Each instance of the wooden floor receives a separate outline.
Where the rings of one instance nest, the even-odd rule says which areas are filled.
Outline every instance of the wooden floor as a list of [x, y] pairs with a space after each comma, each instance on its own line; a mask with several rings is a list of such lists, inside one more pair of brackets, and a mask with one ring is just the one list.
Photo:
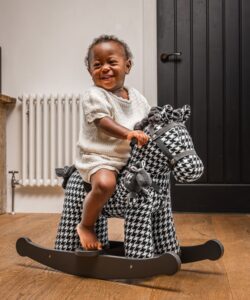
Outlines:
[[[147, 280], [135, 281], [131, 283], [80, 278], [55, 271], [29, 259], [18, 256], [15, 250], [15, 243], [18, 237], [27, 236], [33, 241], [47, 247], [53, 246], [59, 215], [55, 214], [19, 214], [13, 215], [0, 215], [0, 299], [92, 299], [115, 299], [119, 300], [134, 299], [138, 300], [175, 299], [212, 299], [250, 299], [250, 215], [191, 214], [175, 214], [175, 219], [178, 236], [182, 245], [192, 245], [200, 243], [212, 238], [217, 238], [224, 244], [225, 250], [224, 257], [218, 261], [205, 261], [182, 265], [181, 271], [173, 276], [158, 276]], [[122, 239], [122, 220], [112, 219], [110, 223], [110, 239]]]

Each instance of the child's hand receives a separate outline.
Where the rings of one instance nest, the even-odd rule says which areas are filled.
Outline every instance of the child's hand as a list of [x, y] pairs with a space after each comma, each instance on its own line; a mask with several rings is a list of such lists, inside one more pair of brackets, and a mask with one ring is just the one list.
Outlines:
[[148, 142], [149, 138], [148, 134], [147, 136], [143, 131], [137, 130], [133, 130], [135, 131], [130, 131], [127, 135], [127, 140], [131, 141], [133, 139], [131, 138], [136, 138], [138, 142], [138, 147], [140, 148], [145, 144]]

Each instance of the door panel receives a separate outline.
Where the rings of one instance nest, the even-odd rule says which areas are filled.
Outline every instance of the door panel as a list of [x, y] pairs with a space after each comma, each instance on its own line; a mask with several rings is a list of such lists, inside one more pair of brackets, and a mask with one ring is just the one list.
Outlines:
[[246, 183], [250, 183], [250, 127], [249, 123], [250, 113], [250, 61], [249, 57], [250, 53], [250, 40], [249, 36], [250, 30], [250, 1], [245, 0], [240, 2], [241, 9], [239, 14], [240, 16], [240, 46], [239, 44], [240, 50], [240, 94], [240, 113], [241, 119], [240, 130], [241, 138], [240, 142], [241, 154], [241, 176], [242, 182]]
[[[158, 104], [163, 105], [168, 103], [177, 107], [187, 104], [191, 104], [192, 116], [188, 124], [197, 152], [204, 162], [205, 172], [201, 179], [195, 183], [185, 185], [176, 183], [173, 185], [174, 209], [182, 211], [224, 211], [243, 212], [250, 211], [250, 69], [250, 40], [249, 36], [250, 28], [250, 0], [157, 0], [157, 43], [158, 65]], [[180, 58], [164, 63], [160, 60], [161, 53], [172, 53], [175, 52], [182, 52]]]
[[190, 73], [191, 69], [190, 62], [191, 64], [190, 55], [190, 32], [191, 34], [190, 27], [190, 5], [189, 1], [184, 0], [180, 0], [175, 2], [176, 4], [175, 8], [177, 11], [175, 24], [176, 30], [176, 39], [177, 41], [176, 46], [176, 50], [182, 52], [181, 63], [177, 63], [176, 74], [177, 85], [175, 101], [175, 106], [182, 106], [186, 104], [190, 104], [191, 79]]
[[206, 0], [198, 1], [194, 4], [192, 9], [193, 13], [192, 18], [192, 27], [191, 29], [192, 33], [191, 37], [192, 37], [191, 45], [192, 45], [191, 57], [191, 61], [192, 70], [190, 75], [192, 79], [192, 84], [191, 88], [192, 92], [191, 97], [191, 101], [192, 115], [190, 120], [191, 126], [191, 132], [197, 151], [202, 159], [205, 168], [204, 173], [202, 177], [199, 182], [207, 183], [207, 129], [207, 101], [206, 103], [207, 95], [207, 74], [206, 63], [207, 43], [206, 34], [203, 33], [206, 32]]
[[219, 183], [223, 183], [223, 95], [223, 53], [222, 18], [222, 1], [214, 0], [209, 0], [207, 25], [208, 27], [208, 39], [207, 50], [208, 60], [207, 64], [208, 72], [208, 96], [207, 100], [208, 114], [208, 147], [207, 151], [208, 155], [208, 182]]
[[224, 139], [225, 149], [230, 149], [230, 151], [225, 151], [224, 163], [225, 171], [225, 181], [231, 183], [236, 183], [241, 180], [240, 172], [241, 168], [240, 145], [240, 102], [240, 83], [239, 79], [240, 71], [240, 49], [239, 44], [240, 40], [239, 15], [240, 8], [237, 1], [228, 1], [225, 6], [225, 50], [224, 61], [225, 83], [225, 103], [224, 101], [225, 109], [225, 116], [224, 125], [226, 129]]
[[[175, 21], [174, 12], [176, 11], [174, 8], [174, 1], [158, 1], [157, 5], [157, 28], [164, 28], [164, 30], [157, 30], [157, 44], [158, 62], [158, 66], [162, 64], [160, 60], [160, 53], [172, 53], [175, 48], [175, 40], [174, 19]], [[176, 72], [176, 64], [172, 61], [170, 61], [167, 68], [158, 68], [158, 79], [160, 75], [161, 80], [157, 80], [158, 90], [158, 104], [161, 105], [165, 104], [164, 100], [173, 106], [175, 98], [175, 85], [176, 81], [174, 79]], [[165, 42], [167, 38], [167, 43]]]

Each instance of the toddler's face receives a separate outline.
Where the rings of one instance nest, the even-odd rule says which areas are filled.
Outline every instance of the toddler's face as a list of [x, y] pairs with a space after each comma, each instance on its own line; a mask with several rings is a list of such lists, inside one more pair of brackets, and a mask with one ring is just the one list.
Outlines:
[[126, 59], [125, 52], [123, 48], [119, 43], [112, 41], [104, 42], [98, 44], [93, 47], [90, 53], [89, 66], [89, 71], [96, 86], [103, 88], [114, 93], [119, 94], [119, 91], [123, 89], [126, 74], [128, 74], [131, 67], [131, 63], [130, 59]]

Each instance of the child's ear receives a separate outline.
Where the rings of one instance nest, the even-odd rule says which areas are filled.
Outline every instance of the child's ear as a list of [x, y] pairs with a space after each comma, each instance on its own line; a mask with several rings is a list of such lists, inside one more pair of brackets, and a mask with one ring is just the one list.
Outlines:
[[130, 71], [132, 66], [132, 62], [131, 59], [128, 59], [126, 62], [126, 74], [129, 74]]

